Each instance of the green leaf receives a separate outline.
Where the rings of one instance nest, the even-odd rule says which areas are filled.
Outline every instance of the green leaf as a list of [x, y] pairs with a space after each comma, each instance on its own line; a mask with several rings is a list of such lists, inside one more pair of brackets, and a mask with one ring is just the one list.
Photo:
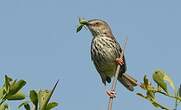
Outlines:
[[140, 87], [145, 90], [150, 91], [154, 91], [154, 88], [151, 84], [146, 75], [145, 75], [143, 80], [144, 82], [145, 83], [141, 83]]
[[22, 102], [18, 107], [19, 109], [26, 104], [28, 104], [27, 100], [26, 102]]
[[78, 33], [81, 29], [82, 29], [83, 25], [79, 25], [77, 28], [76, 32]]
[[171, 78], [162, 70], [156, 70], [153, 76], [153, 79], [157, 81], [154, 82], [158, 82], [157, 83], [161, 88], [165, 90], [165, 92], [167, 92], [168, 94], [167, 85], [165, 82], [166, 80], [170, 86], [174, 89], [175, 95], [177, 91], [175, 86]]
[[181, 96], [181, 86], [180, 84], [179, 93], [180, 98]]
[[79, 23], [83, 25], [85, 25], [89, 22], [88, 21], [82, 18], [79, 18]]
[[55, 107], [59, 105], [58, 104], [57, 102], [50, 102], [52, 103], [48, 103], [46, 110], [50, 110]]
[[0, 106], [0, 110], [8, 110], [8, 105], [6, 104], [1, 104]]
[[28, 104], [26, 105], [24, 105], [24, 106], [26, 110], [30, 110], [30, 105]]
[[173, 81], [166, 73], [162, 71], [164, 74], [164, 75], [163, 79], [168, 82], [173, 89], [174, 89], [174, 90], [176, 94], [176, 88]]
[[52, 95], [59, 81], [60, 80], [58, 80], [51, 91], [47, 90], [40, 90], [38, 94], [39, 106], [40, 110], [45, 110]]
[[25, 102], [21, 103], [18, 107], [19, 109], [24, 106], [24, 107], [26, 110], [30, 110], [30, 106], [28, 102]]
[[38, 94], [39, 105], [39, 109], [41, 110], [45, 110], [45, 109], [47, 105], [47, 100], [48, 100], [51, 93], [49, 90], [40, 90]]
[[31, 90], [30, 93], [30, 99], [33, 104], [34, 104], [35, 108], [39, 107], [38, 106], [38, 95], [35, 90]]
[[77, 33], [81, 30], [83, 26], [85, 26], [88, 22], [88, 21], [82, 18], [79, 18], [79, 25], [76, 30]]
[[12, 85], [16, 84], [17, 80], [14, 80], [10, 85], [14, 86]]
[[25, 96], [23, 92], [19, 91], [15, 94], [11, 95], [7, 95], [6, 98], [8, 100], [21, 100], [25, 99]]
[[5, 76], [5, 80], [8, 80], [6, 81], [11, 82], [13, 79], [10, 77], [6, 75]]
[[8, 95], [12, 95], [17, 93], [26, 83], [27, 82], [23, 80], [19, 80], [19, 81], [10, 86], [10, 89]]
[[2, 99], [4, 95], [4, 88], [0, 88], [0, 99]]
[[6, 75], [5, 76], [5, 90], [7, 94], [9, 92], [10, 82], [11, 80], [12, 82], [12, 78], [11, 78]]
[[147, 89], [148, 84], [148, 80], [146, 75], [144, 75], [143, 82], [144, 83], [141, 83], [140, 87], [145, 90]]
[[147, 76], [145, 74], [144, 79], [144, 84], [147, 86], [149, 83]]
[[149, 89], [150, 86], [149, 81], [146, 75], [145, 74], [143, 81], [144, 79], [144, 86], [146, 90], [150, 90]]
[[153, 79], [158, 85], [159, 86], [168, 94], [167, 85], [164, 81], [164, 73], [159, 70], [158, 70], [156, 71], [155, 71], [153, 75]]

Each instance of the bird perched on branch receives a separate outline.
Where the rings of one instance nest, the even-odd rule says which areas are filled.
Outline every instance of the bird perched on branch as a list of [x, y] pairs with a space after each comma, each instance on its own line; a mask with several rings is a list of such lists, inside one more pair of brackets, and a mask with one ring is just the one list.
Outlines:
[[118, 79], [128, 90], [133, 91], [135, 86], [137, 85], [137, 81], [132, 77], [125, 73], [126, 71], [126, 64], [124, 56], [122, 57], [124, 58], [120, 58], [120, 55], [122, 51], [122, 49], [119, 44], [116, 40], [112, 33], [111, 29], [108, 24], [104, 21], [103, 20], [95, 19], [90, 20], [80, 19], [79, 22], [80, 22], [80, 26], [77, 28], [77, 32], [80, 31], [83, 26], [85, 26], [89, 29], [93, 36], [91, 46], [91, 58], [97, 70], [101, 77], [103, 83], [106, 85], [106, 82], [110, 83], [111, 82], [111, 78], [115, 75], [117, 66], [118, 64], [120, 65], [120, 69]]

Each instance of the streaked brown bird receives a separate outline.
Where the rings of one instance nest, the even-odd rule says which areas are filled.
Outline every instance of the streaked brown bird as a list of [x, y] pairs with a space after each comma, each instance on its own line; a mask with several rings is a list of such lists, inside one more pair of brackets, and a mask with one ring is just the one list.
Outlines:
[[84, 26], [88, 27], [88, 28], [92, 34], [93, 38], [92, 37], [91, 50], [91, 58], [97, 70], [101, 77], [103, 83], [106, 85], [106, 82], [110, 83], [111, 82], [111, 78], [115, 75], [117, 67], [117, 64], [120, 64], [120, 70], [119, 74], [118, 79], [128, 90], [133, 91], [135, 86], [137, 85], [137, 81], [132, 77], [125, 73], [126, 71], [126, 64], [124, 56], [123, 57], [122, 59], [119, 58], [122, 51], [122, 50], [119, 44], [116, 40], [112, 33], [111, 29], [107, 23], [105, 21], [97, 19], [94, 19], [90, 20], [80, 20], [80, 29], [78, 29], [78, 31]]

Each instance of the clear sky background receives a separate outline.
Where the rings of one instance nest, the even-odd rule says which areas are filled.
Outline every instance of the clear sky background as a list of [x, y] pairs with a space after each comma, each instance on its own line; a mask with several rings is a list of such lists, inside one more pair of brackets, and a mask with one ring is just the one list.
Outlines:
[[[79, 32], [81, 33], [76, 34], [76, 26], [78, 23], [78, 17], [83, 17], [87, 19], [91, 19], [96, 18], [106, 20], [110, 25], [115, 36], [119, 43], [123, 43], [125, 36], [128, 36], [128, 42], [125, 53], [128, 67], [128, 72], [141, 82], [144, 75], [147, 74], [149, 78], [151, 78], [153, 71], [158, 68], [163, 69], [171, 76], [177, 86], [181, 83], [181, 58], [180, 60], [181, 53], [181, 30], [181, 2], [178, 0], [151, 0], [149, 1], [143, 0], [85, 0], [1, 0], [0, 5], [0, 80], [3, 80], [4, 75], [7, 74], [14, 78], [27, 80], [27, 84], [24, 90], [27, 93], [29, 89], [52, 88], [57, 79], [61, 80], [52, 98], [52, 100], [59, 102], [59, 106], [55, 110], [106, 110], [107, 106], [108, 98], [105, 93], [105, 88], [101, 81], [100, 77], [96, 71], [90, 57], [90, 45], [92, 37], [90, 33], [84, 29]], [[135, 95], [138, 92], [142, 91], [138, 88], [132, 93], [125, 89], [121, 84], [117, 84], [117, 97], [113, 105], [113, 110], [129, 110], [133, 109], [142, 110], [154, 110], [155, 108], [148, 102]], [[174, 105], [174, 101], [160, 96], [160, 100], [167, 105]], [[11, 110], [16, 108], [15, 104], [11, 104]]]

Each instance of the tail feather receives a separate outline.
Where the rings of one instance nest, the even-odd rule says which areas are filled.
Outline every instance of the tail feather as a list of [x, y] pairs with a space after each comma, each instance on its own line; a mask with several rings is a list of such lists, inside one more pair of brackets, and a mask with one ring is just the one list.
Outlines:
[[128, 90], [133, 91], [134, 91], [134, 87], [137, 86], [137, 80], [136, 80], [132, 77], [130, 76], [126, 73], [122, 74], [122, 75], [118, 77], [118, 79]]

